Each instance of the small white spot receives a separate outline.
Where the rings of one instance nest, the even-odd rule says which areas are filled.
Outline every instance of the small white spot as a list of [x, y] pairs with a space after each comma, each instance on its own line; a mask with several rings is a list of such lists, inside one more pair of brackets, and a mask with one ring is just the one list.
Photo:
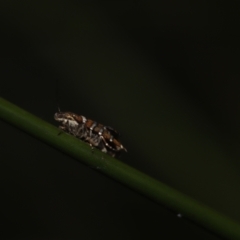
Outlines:
[[179, 214], [178, 212], [177, 217], [182, 218], [182, 214], [180, 212]]
[[98, 133], [101, 137], [103, 130], [103, 129], [101, 129]]
[[69, 126], [73, 127], [77, 127], [79, 124], [74, 120], [68, 120], [68, 122]]
[[103, 148], [102, 151], [103, 152], [107, 153], [107, 149], [105, 148]]
[[82, 116], [81, 115], [82, 119], [82, 122], [85, 123], [86, 121], [86, 117]]
[[96, 122], [94, 122], [92, 126], [90, 128], [91, 132], [96, 125]]

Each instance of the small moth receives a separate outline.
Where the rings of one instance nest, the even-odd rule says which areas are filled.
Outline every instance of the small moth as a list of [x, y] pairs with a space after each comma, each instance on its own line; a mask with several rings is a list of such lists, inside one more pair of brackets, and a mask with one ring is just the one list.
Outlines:
[[90, 144], [91, 147], [95, 147], [108, 154], [114, 157], [122, 151], [127, 152], [126, 148], [118, 141], [119, 135], [113, 128], [103, 125], [85, 117], [71, 112], [64, 112], [58, 111], [60, 112], [55, 113], [54, 118], [56, 121], [60, 122], [59, 128], [68, 133]]

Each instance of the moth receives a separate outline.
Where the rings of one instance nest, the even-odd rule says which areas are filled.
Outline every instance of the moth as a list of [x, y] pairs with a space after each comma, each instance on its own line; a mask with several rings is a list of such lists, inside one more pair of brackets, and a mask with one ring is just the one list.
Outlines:
[[118, 155], [122, 151], [128, 152], [127, 150], [118, 140], [119, 136], [118, 132], [113, 129], [113, 128], [103, 125], [85, 117], [71, 112], [62, 112], [60, 111], [55, 113], [54, 118], [56, 121], [60, 122], [59, 128], [68, 133], [88, 143], [92, 148], [95, 147], [108, 154], [114, 157]]

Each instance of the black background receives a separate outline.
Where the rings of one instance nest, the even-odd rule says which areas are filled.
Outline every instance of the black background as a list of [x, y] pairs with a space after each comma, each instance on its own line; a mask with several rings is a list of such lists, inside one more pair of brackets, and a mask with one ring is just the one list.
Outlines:
[[[121, 134], [122, 142], [129, 152], [121, 156], [122, 161], [148, 174], [237, 221], [240, 215], [239, 172], [240, 97], [239, 93], [240, 19], [240, 3], [236, 1], [180, 1], [107, 1], [83, 3], [63, 0], [61, 1], [3, 1], [0, 6], [1, 45], [0, 64], [0, 96], [45, 120], [56, 125], [53, 118], [58, 106], [63, 110], [72, 111], [116, 128]], [[0, 140], [1, 235], [1, 239], [136, 239], [140, 237], [147, 239], [167, 239], [174, 238], [197, 239], [220, 239], [214, 235], [158, 205], [37, 140], [23, 132], [1, 121], [0, 126], [1, 135]]]

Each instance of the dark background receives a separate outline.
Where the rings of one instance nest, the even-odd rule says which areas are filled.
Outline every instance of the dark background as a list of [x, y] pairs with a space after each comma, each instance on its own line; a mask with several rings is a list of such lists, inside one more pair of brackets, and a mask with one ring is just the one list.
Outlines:
[[[74, 0], [46, 1], [32, 1], [3, 1], [0, 5], [1, 49], [0, 60], [0, 96], [45, 120], [56, 125], [53, 118], [58, 106], [63, 110], [76, 112], [115, 128], [121, 133], [121, 140], [128, 150], [120, 159], [124, 162], [140, 170], [237, 221], [240, 221], [239, 195], [240, 145], [240, 131], [239, 56], [240, 3], [236, 1], [180, 1], [107, 1], [83, 3]], [[0, 126], [0, 173], [1, 205], [0, 212], [1, 228], [0, 235], [1, 239], [136, 239], [140, 237], [147, 239], [167, 239], [174, 238], [215, 240], [220, 238], [157, 204], [156, 204], [19, 130], [1, 121]]]

